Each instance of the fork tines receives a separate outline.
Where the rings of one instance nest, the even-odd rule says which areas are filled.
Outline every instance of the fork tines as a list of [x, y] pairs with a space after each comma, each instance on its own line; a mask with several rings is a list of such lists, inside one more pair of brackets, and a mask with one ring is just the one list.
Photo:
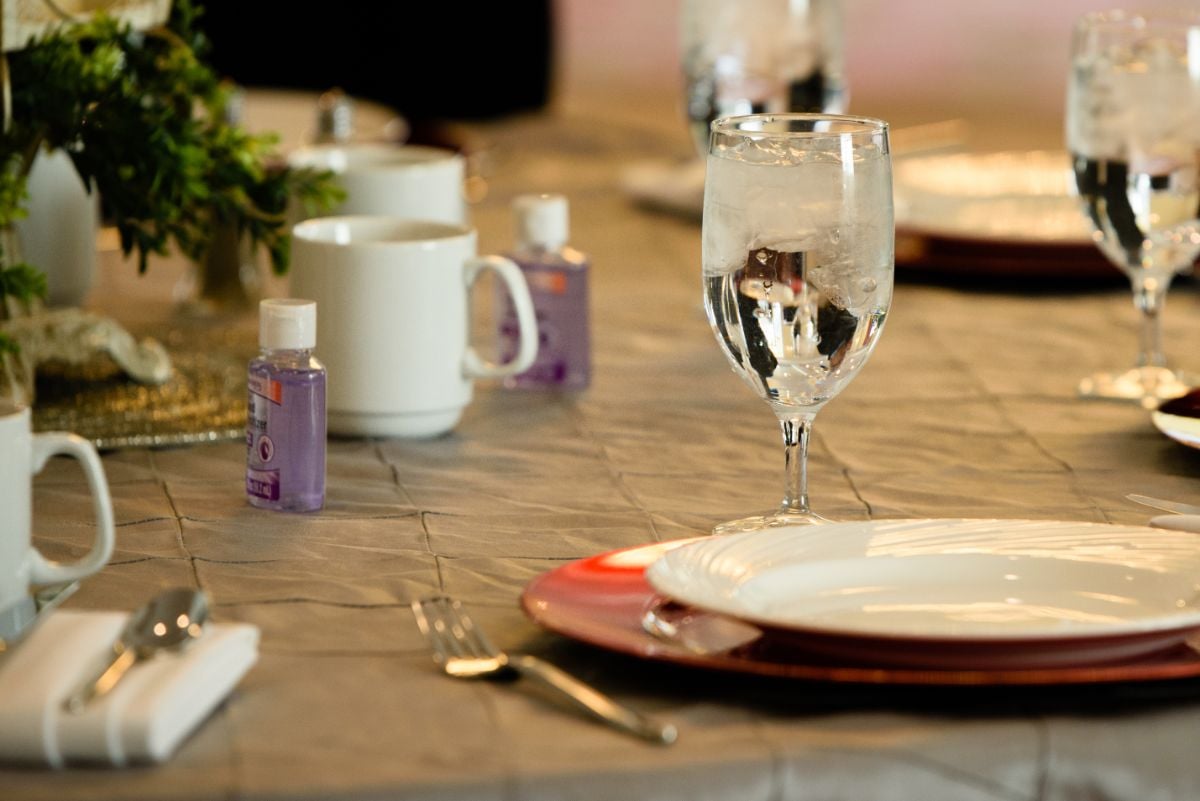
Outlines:
[[432, 647], [435, 661], [443, 665], [451, 657], [478, 658], [494, 656], [499, 652], [476, 626], [459, 601], [443, 595], [438, 595], [415, 600], [411, 606], [419, 628]]

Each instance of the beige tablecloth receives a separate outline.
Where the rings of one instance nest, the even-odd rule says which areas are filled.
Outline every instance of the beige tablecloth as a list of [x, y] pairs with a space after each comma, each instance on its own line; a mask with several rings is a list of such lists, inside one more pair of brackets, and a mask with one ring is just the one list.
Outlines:
[[[113, 562], [68, 603], [73, 608], [129, 608], [164, 585], [200, 585], [215, 598], [217, 620], [251, 622], [262, 628], [262, 659], [228, 701], [164, 768], [121, 772], [0, 769], [0, 799], [740, 799], [1184, 799], [1200, 797], [1200, 761], [1195, 756], [1200, 707], [1178, 687], [1158, 701], [1131, 699], [1112, 689], [1056, 694], [1009, 693], [1005, 701], [961, 694], [870, 691], [832, 685], [753, 681], [644, 663], [578, 645], [535, 628], [516, 607], [528, 580], [566, 561], [618, 547], [703, 533], [715, 522], [772, 506], [780, 494], [782, 455], [773, 416], [726, 367], [700, 308], [698, 225], [636, 209], [617, 191], [616, 170], [633, 157], [686, 154], [686, 136], [670, 127], [568, 115], [514, 120], [489, 128], [491, 193], [474, 211], [484, 250], [508, 247], [508, 201], [518, 191], [565, 191], [572, 202], [573, 242], [593, 255], [595, 385], [580, 397], [512, 393], [484, 384], [455, 434], [428, 442], [333, 440], [329, 446], [328, 506], [319, 514], [300, 516], [254, 510], [243, 499], [244, 448], [239, 443], [107, 455], [120, 532]], [[1044, 289], [1026, 280], [999, 290], [900, 283], [880, 347], [856, 381], [818, 416], [811, 456], [814, 508], [833, 519], [933, 516], [1025, 517], [1144, 523], [1149, 513], [1123, 500], [1126, 492], [1200, 498], [1200, 455], [1162, 437], [1140, 408], [1075, 399], [1075, 382], [1084, 372], [1130, 363], [1135, 340], [1133, 309], [1123, 287]], [[677, 722], [681, 740], [671, 749], [647, 746], [595, 724], [521, 686], [453, 681], [437, 673], [408, 610], [409, 600], [437, 590], [462, 598], [501, 645], [545, 654], [612, 694]], [[35, 485], [38, 542], [54, 555], [76, 554], [90, 536], [87, 492], [75, 467], [53, 463]], [[1200, 302], [1192, 285], [1173, 292], [1166, 317], [1170, 356], [1200, 371]]]

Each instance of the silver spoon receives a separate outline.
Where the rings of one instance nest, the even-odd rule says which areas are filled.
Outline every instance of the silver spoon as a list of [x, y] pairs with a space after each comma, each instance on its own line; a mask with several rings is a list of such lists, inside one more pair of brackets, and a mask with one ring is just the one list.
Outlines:
[[199, 636], [208, 614], [207, 596], [202, 591], [181, 588], [164, 591], [132, 614], [125, 627], [104, 658], [89, 675], [63, 702], [64, 709], [74, 713], [80, 712], [93, 700], [108, 693], [134, 664], [141, 660], [152, 658], [158, 651], [180, 649]]

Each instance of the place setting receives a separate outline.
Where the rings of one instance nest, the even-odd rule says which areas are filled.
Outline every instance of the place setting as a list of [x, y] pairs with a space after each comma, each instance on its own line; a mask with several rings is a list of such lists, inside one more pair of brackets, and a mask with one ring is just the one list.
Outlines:
[[[78, 364], [41, 338], [40, 251], [22, 256], [0, 235], [0, 365], [24, 393], [0, 403], [0, 799], [341, 800], [367, 798], [921, 798], [1188, 798], [1200, 775], [1182, 744], [1200, 719], [1200, 401], [1197, 300], [1185, 278], [1200, 255], [1200, 17], [1194, 12], [1106, 12], [966, 4], [902, 10], [825, 0], [686, 0], [671, 9], [566, 2], [497, 12], [507, 27], [470, 35], [487, 11], [404, 9], [279, 21], [264, 59], [309, 86], [263, 88], [206, 66], [209, 43], [189, 2], [168, 3], [130, 28], [80, 10], [5, 51], [13, 104], [6, 142], [57, 157], [108, 227], [107, 269], [70, 303], [161, 339], [172, 373], [144, 384], [116, 358]], [[540, 100], [488, 116], [519, 55], [545, 65]], [[88, 96], [39, 134], [40, 96]], [[393, 31], [430, 49], [414, 71], [387, 42]], [[44, 61], [84, 71], [59, 85], [29, 77]], [[356, 84], [337, 69], [378, 58], [388, 66]], [[73, 217], [36, 181], [28, 185], [64, 228]], [[18, 198], [29, 165], [15, 159], [9, 187]], [[242, 125], [287, 126], [278, 141]], [[426, 108], [389, 103], [414, 89]], [[672, 83], [652, 79], [671, 53]], [[388, 131], [352, 113], [379, 110]]]
[[[1185, 515], [1155, 518], [1153, 527], [1050, 520], [932, 519], [829, 522], [810, 509], [807, 484], [807, 450], [816, 414], [859, 373], [882, 335], [893, 298], [893, 161], [886, 122], [842, 115], [779, 113], [716, 118], [708, 134], [702, 224], [705, 309], [714, 335], [733, 372], [772, 409], [780, 423], [785, 449], [784, 499], [777, 510], [716, 525], [710, 537], [622, 549], [573, 562], [535, 578], [522, 593], [522, 609], [536, 624], [571, 639], [644, 659], [725, 672], [853, 684], [1004, 687], [1108, 684], [1181, 679], [1199, 675], [1200, 551]], [[906, 220], [938, 221], [938, 235], [1057, 246], [1095, 247], [1130, 277], [1144, 318], [1139, 365], [1119, 379], [1084, 379], [1081, 396], [1132, 401], [1153, 410], [1154, 425], [1184, 445], [1200, 446], [1196, 393], [1164, 366], [1157, 308], [1173, 274], [1190, 266], [1194, 202], [1173, 219], [1147, 209], [1123, 216], [1113, 194], [1092, 184], [1114, 174], [1087, 157], [1135, 137], [1139, 147], [1171, 148], [1179, 129], [1129, 122], [1143, 119], [1132, 92], [1173, 78], [1173, 66], [1128, 78], [1124, 64], [1107, 62], [1117, 45], [1142, 36], [1142, 24], [1102, 14], [1080, 21], [1068, 105], [1067, 140], [1075, 161], [1072, 192], [1066, 153], [897, 159], [895, 203], [903, 203]], [[974, 212], [955, 187], [994, 187], [995, 202]], [[1150, 178], [1142, 201], [1131, 190], [1127, 201], [1154, 204], [1178, 182]], [[1169, 17], [1152, 24], [1165, 43], [1187, 30]], [[1098, 98], [1103, 91], [1121, 91], [1113, 113]], [[1095, 226], [1091, 237], [1079, 214], [1080, 202]]]
[[[85, 582], [108, 564], [116, 541], [112, 503], [105, 472], [95, 448], [80, 436], [64, 433], [32, 433], [30, 409], [0, 404], [0, 503], [6, 519], [0, 530], [0, 696], [0, 761], [57, 768], [82, 764], [124, 765], [163, 762], [222, 703], [257, 659], [258, 629], [246, 624], [210, 623], [208, 595], [191, 587], [166, 589], [132, 612], [60, 609]], [[91, 491], [96, 525], [92, 548], [76, 563], [50, 562], [33, 546], [32, 479], [54, 454], [70, 455], [82, 465]]]

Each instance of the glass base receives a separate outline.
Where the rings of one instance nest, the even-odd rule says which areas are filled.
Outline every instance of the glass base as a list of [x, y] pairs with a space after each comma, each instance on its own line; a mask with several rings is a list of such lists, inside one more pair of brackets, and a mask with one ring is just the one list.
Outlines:
[[805, 513], [800, 513], [792, 511], [778, 510], [768, 514], [753, 516], [726, 522], [714, 526], [712, 533], [718, 535], [744, 533], [788, 526], [816, 525], [830, 522], [829, 520], [811, 512]]
[[1165, 367], [1144, 366], [1136, 367], [1121, 373], [1102, 372], [1083, 378], [1077, 387], [1080, 397], [1129, 401], [1136, 402], [1146, 408], [1156, 408], [1161, 401], [1182, 396], [1200, 384], [1200, 379]]

